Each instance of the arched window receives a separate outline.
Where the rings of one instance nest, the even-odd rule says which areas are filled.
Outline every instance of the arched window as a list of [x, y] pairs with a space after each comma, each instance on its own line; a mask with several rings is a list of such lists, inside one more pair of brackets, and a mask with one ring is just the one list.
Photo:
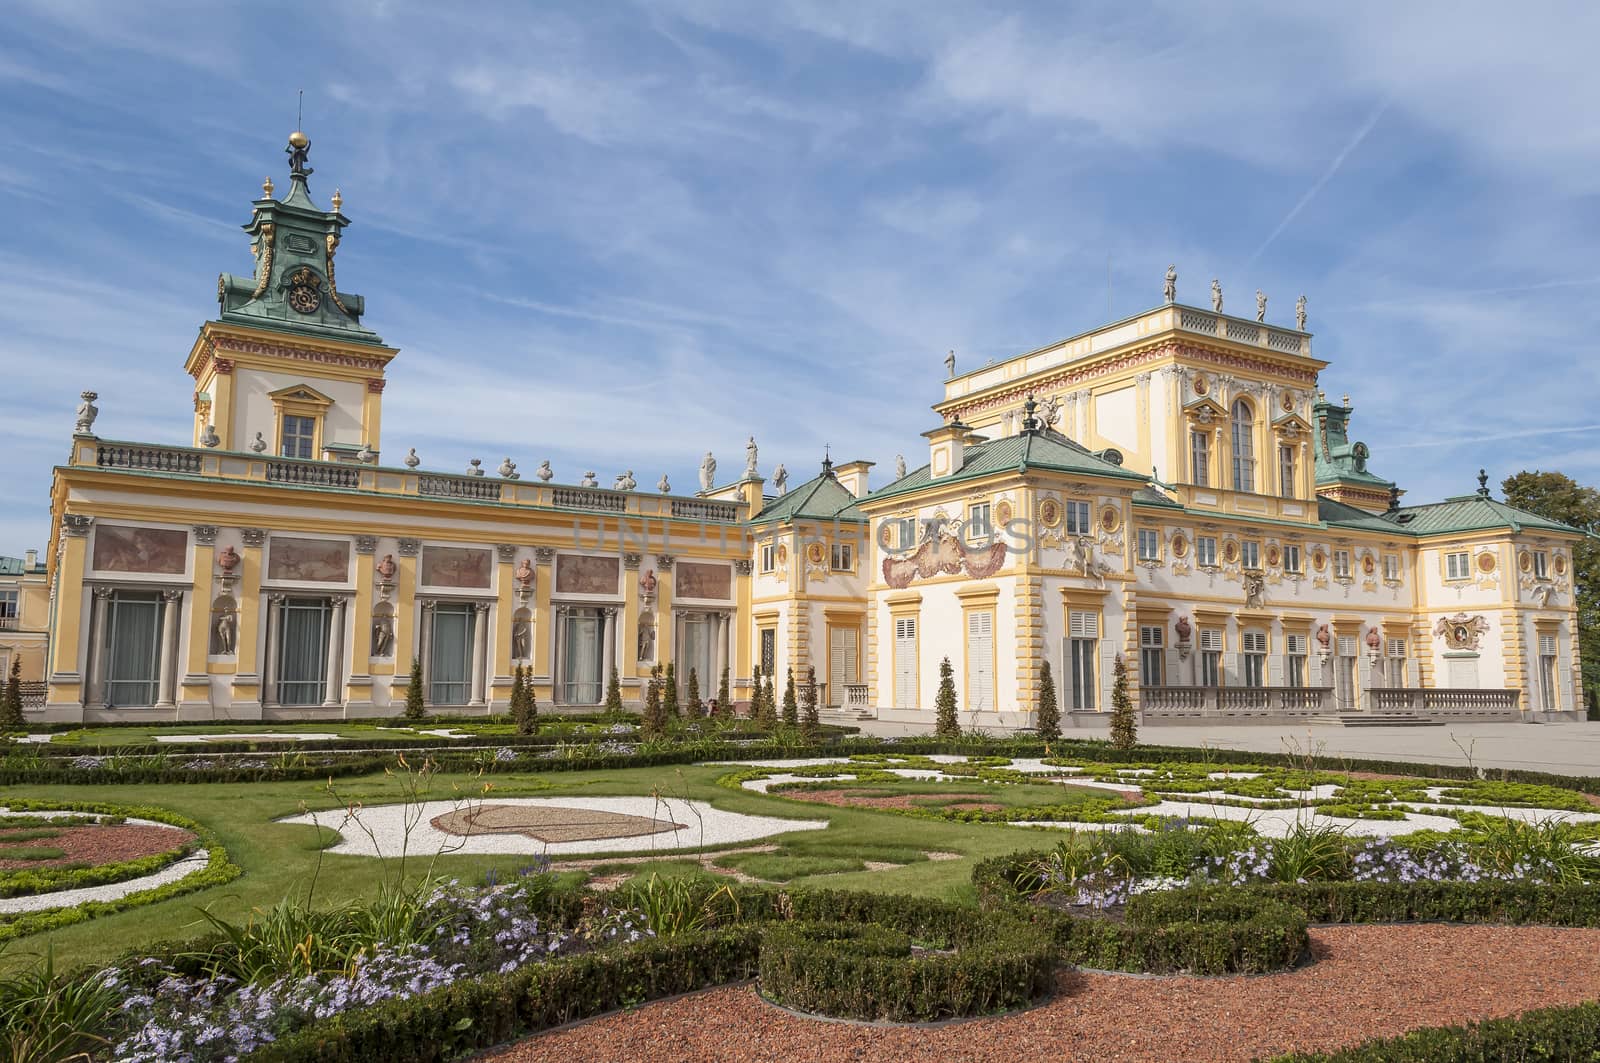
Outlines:
[[1233, 489], [1242, 492], [1255, 492], [1255, 462], [1253, 450], [1253, 410], [1249, 402], [1241, 398], [1232, 404]]

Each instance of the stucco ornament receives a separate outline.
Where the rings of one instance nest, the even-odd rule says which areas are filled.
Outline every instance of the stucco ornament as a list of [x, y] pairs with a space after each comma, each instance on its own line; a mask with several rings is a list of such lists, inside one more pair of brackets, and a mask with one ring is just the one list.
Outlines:
[[218, 566], [224, 574], [231, 574], [238, 565], [242, 558], [231, 544], [224, 547], [217, 555], [217, 562]]
[[1222, 313], [1224, 302], [1222, 289], [1219, 279], [1214, 278], [1211, 285], [1211, 297], [1213, 310], [1218, 313]]
[[713, 486], [717, 463], [712, 453], [708, 449], [700, 465], [700, 483], [702, 491], [710, 491]]
[[267, 444], [261, 431], [255, 432], [255, 438], [249, 448], [256, 453], [264, 453], [267, 449]]
[[1245, 607], [1249, 609], [1259, 609], [1264, 607], [1265, 580], [1261, 575], [1247, 575], [1244, 579]]
[[787, 489], [788, 473], [785, 464], [779, 463], [775, 469], [773, 475], [773, 483], [779, 495], [785, 494]]
[[671, 486], [667, 475], [663, 474], [658, 483], [657, 487], [659, 492], [663, 494], [669, 494], [671, 491]]
[[553, 477], [553, 472], [549, 460], [543, 460], [535, 473], [536, 477], [542, 482], [549, 482]]
[[752, 479], [758, 477], [758, 448], [754, 437], [750, 435], [745, 448], [746, 456], [745, 479]]
[[904, 589], [916, 578], [926, 579], [939, 574], [958, 574], [964, 571], [973, 578], [984, 579], [998, 571], [1006, 559], [1007, 546], [1006, 542], [995, 542], [986, 547], [971, 549], [956, 536], [944, 530], [935, 537], [924, 540], [914, 553], [901, 557], [888, 556], [883, 559], [884, 582], [896, 589]]
[[1481, 637], [1489, 631], [1490, 626], [1485, 616], [1460, 613], [1453, 616], [1441, 618], [1436, 624], [1433, 632], [1435, 636], [1444, 639], [1447, 648], [1453, 650], [1478, 650]]
[[421, 460], [417, 454], [416, 449], [413, 447], [408, 449], [408, 453], [402, 461], [408, 468], [415, 469], [421, 464]]
[[903, 454], [897, 454], [895, 457], [895, 476], [897, 481], [905, 478], [907, 474], [907, 467], [906, 460]]
[[81, 401], [76, 413], [75, 434], [91, 434], [91, 430], [99, 411], [94, 403], [98, 396], [95, 391], [84, 391], [80, 393]]
[[1171, 303], [1175, 302], [1176, 296], [1176, 284], [1177, 276], [1175, 265], [1170, 263], [1165, 275], [1164, 294], [1164, 299], [1166, 303]]
[[1296, 328], [1301, 331], [1305, 330], [1307, 321], [1306, 296], [1303, 294], [1298, 297], [1295, 306], [1295, 312]]

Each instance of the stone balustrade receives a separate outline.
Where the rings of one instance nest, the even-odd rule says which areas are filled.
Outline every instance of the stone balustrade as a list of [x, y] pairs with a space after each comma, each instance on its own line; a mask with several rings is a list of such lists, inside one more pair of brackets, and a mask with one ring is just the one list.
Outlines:
[[1505, 717], [1518, 714], [1520, 706], [1520, 691], [1513, 689], [1499, 689], [1374, 688], [1366, 693], [1367, 708], [1374, 713], [1408, 713], [1441, 716], [1478, 717], [1482, 716]]
[[1140, 693], [1140, 708], [1148, 716], [1306, 716], [1332, 712], [1334, 705], [1333, 689], [1329, 687], [1210, 687], [1165, 686], [1143, 688]]
[[844, 707], [853, 710], [867, 710], [869, 706], [869, 688], [867, 684], [861, 683], [845, 684], [845, 696]]
[[737, 502], [459, 474], [438, 473], [344, 462], [289, 458], [243, 452], [80, 438], [75, 441], [71, 464], [113, 470], [202, 477], [291, 488], [306, 487], [388, 495], [493, 503], [502, 505], [595, 512], [650, 519], [670, 519], [700, 523], [736, 524], [744, 519], [746, 506]]

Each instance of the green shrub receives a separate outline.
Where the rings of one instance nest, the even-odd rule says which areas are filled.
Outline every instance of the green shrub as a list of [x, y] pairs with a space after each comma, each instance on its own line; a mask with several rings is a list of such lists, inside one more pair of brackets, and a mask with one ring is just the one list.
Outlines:
[[800, 691], [801, 728], [803, 737], [809, 741], [816, 741], [821, 729], [818, 702], [818, 689], [814, 666], [808, 666], [806, 679]]
[[13, 656], [9, 673], [5, 681], [3, 691], [0, 691], [0, 730], [21, 730], [25, 724], [21, 691], [21, 656]]
[[1357, 1046], [1327, 1053], [1294, 1053], [1275, 1057], [1274, 1063], [1470, 1063], [1513, 1060], [1525, 1063], [1573, 1063], [1600, 1058], [1600, 1003], [1585, 1003], [1574, 1006], [1531, 1011], [1515, 1017], [1490, 1019], [1467, 1025], [1417, 1030], [1394, 1038], [1374, 1040]]
[[406, 692], [404, 712], [404, 718], [413, 721], [425, 719], [427, 714], [421, 663], [419, 658], [414, 656]]
[[[610, 671], [607, 685], [604, 705], [607, 713], [621, 713], [623, 709], [619, 672], [617, 668], [613, 665]], [[693, 683], [693, 677], [691, 673], [691, 688]]]
[[957, 698], [953, 678], [953, 670], [949, 658], [945, 657], [940, 662], [940, 679], [936, 699], [936, 717], [935, 734], [942, 738], [953, 738], [961, 735], [958, 717]]
[[720, 718], [729, 719], [735, 715], [730, 688], [730, 668], [725, 665], [722, 671], [716, 701], [717, 706], [716, 715]]
[[19, 970], [12, 970], [0, 978], [0, 1057], [15, 1063], [73, 1063], [87, 1059], [110, 1046], [101, 1033], [110, 1027], [122, 1004], [122, 992], [99, 977], [66, 976], [56, 972], [53, 951], [47, 951], [42, 958]]
[[665, 667], [665, 675], [661, 687], [662, 711], [667, 718], [676, 719], [681, 718], [681, 712], [678, 695], [675, 667], [672, 662], [668, 662]]
[[1036, 715], [1036, 730], [1039, 737], [1047, 741], [1059, 740], [1061, 733], [1060, 725], [1061, 721], [1059, 702], [1049, 660], [1042, 661]]
[[1130, 695], [1127, 667], [1120, 653], [1115, 656], [1113, 669], [1112, 706], [1110, 725], [1110, 738], [1113, 748], [1124, 753], [1132, 750], [1137, 744], [1138, 717]]
[[787, 727], [797, 727], [799, 723], [799, 710], [796, 685], [792, 666], [787, 671], [786, 685], [784, 691], [782, 706], [782, 722]]

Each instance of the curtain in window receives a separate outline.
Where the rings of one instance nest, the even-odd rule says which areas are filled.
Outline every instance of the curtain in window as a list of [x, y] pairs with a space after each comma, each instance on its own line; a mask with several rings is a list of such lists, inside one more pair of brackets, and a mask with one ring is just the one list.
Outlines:
[[279, 704], [286, 706], [320, 705], [325, 695], [326, 661], [330, 604], [327, 599], [301, 599], [291, 598], [284, 601], [280, 614]]
[[157, 594], [126, 594], [117, 591], [110, 599], [106, 641], [106, 702], [108, 706], [148, 706], [156, 703], [160, 656], [161, 604]]
[[430, 656], [430, 700], [434, 705], [463, 706], [468, 703], [471, 671], [471, 657], [475, 611], [471, 603], [450, 603], [438, 602], [433, 609], [433, 627]]
[[600, 617], [593, 615], [569, 614], [566, 621], [565, 704], [598, 704], [602, 701], [601, 646]]
[[715, 681], [711, 678], [713, 637], [717, 621], [709, 619], [691, 619], [684, 622], [684, 644], [675, 673], [681, 696], [686, 696], [689, 672], [692, 668], [696, 672], [699, 688], [703, 698], [715, 690]]

